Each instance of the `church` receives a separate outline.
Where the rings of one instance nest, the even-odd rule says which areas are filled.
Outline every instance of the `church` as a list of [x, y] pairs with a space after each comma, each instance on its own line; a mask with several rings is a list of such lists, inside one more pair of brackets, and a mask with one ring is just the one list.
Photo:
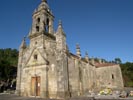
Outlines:
[[46, 98], [62, 98], [82, 96], [86, 96], [89, 92], [90, 91], [97, 91], [104, 88], [121, 89], [124, 87], [123, 82], [121, 70], [119, 65], [118, 64], [108, 63], [102, 62], [99, 58], [99, 61], [95, 62], [93, 58], [91, 60], [86, 52], [86, 57], [81, 57], [80, 47], [77, 43], [76, 50], [76, 54], [71, 53], [68, 48], [68, 46], [66, 42], [66, 35], [63, 29], [61, 21], [59, 21], [58, 27], [56, 33], [54, 30], [54, 16], [47, 2], [47, 0], [42, 0], [39, 6], [35, 10], [33, 13], [32, 19], [32, 23], [30, 31], [28, 35], [30, 42], [31, 43], [27, 44], [26, 43], [25, 37], [23, 40], [20, 46], [19, 51], [19, 56], [17, 74], [17, 84], [16, 91], [18, 95], [24, 96]]

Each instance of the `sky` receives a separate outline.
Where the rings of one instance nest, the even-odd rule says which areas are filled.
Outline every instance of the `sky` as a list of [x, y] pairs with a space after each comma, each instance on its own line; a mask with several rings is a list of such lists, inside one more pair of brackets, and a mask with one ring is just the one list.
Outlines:
[[[71, 52], [75, 54], [76, 52], [76, 43], [80, 44], [81, 52], [83, 57], [85, 56], [85, 52], [87, 51], [89, 55], [89, 57], [96, 57], [105, 59], [109, 61], [114, 60], [114, 58], [121, 58], [122, 62], [133, 62], [133, 0], [48, 0], [48, 3], [55, 17], [54, 24], [54, 28], [56, 32], [57, 29], [59, 20], [62, 20], [64, 32], [66, 33], [67, 39], [67, 43]], [[24, 36], [27, 36], [31, 27], [32, 19], [32, 15], [35, 8], [37, 8], [41, 1], [42, 0], [1, 0], [0, 5], [0, 48], [12, 48], [19, 49], [19, 47]]]

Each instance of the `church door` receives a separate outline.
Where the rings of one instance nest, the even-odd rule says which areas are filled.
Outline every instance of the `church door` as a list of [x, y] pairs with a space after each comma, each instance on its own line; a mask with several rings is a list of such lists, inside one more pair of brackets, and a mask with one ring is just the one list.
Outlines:
[[34, 96], [40, 96], [40, 77], [38, 76], [36, 77], [32, 77], [31, 80], [31, 95]]

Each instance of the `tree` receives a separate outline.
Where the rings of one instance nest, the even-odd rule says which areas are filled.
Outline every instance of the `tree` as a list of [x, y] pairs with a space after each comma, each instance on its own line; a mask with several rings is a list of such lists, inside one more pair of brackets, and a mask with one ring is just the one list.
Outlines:
[[122, 72], [124, 83], [125, 86], [128, 87], [133, 87], [133, 73], [132, 75], [133, 71], [133, 63], [127, 62], [124, 64], [120, 64]]
[[115, 58], [114, 62], [117, 64], [121, 64], [122, 62], [120, 58]]
[[6, 80], [14, 76], [14, 74], [16, 74], [17, 67], [18, 57], [18, 50], [9, 48], [5, 49], [0, 49], [0, 79], [2, 79]]

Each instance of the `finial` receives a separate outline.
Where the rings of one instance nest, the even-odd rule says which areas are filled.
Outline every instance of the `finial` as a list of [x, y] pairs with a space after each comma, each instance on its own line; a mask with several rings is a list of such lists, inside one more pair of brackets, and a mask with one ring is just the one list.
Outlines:
[[37, 11], [37, 9], [35, 9], [34, 12], [35, 14]]
[[47, 4], [47, 0], [42, 0], [42, 2], [46, 2]]
[[79, 44], [76, 44], [76, 50], [77, 56], [81, 58], [81, 55], [80, 48]]
[[91, 64], [93, 64], [94, 66], [95, 62], [93, 55], [91, 59]]
[[78, 43], [76, 45], [76, 49], [80, 49], [80, 47]]
[[26, 36], [24, 36], [23, 40], [25, 41], [26, 40]]
[[59, 26], [62, 26], [62, 22], [63, 21], [59, 20]]
[[89, 62], [89, 58], [87, 50], [85, 53], [85, 58], [87, 62]]

